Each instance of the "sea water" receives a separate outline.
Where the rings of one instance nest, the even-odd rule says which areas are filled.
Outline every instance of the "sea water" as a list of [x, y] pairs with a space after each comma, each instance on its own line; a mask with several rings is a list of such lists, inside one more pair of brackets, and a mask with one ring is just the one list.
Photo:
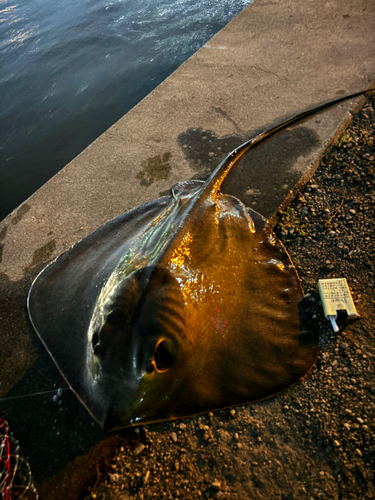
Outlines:
[[210, 38], [249, 4], [250, 0], [31, 0], [0, 0], [0, 221], [152, 90]]

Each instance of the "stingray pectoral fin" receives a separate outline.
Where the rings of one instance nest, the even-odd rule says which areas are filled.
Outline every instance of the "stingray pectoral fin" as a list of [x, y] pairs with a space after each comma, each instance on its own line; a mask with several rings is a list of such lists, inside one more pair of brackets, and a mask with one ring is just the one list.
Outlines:
[[297, 274], [285, 249], [275, 236], [264, 218], [243, 206], [239, 200], [227, 195], [218, 195], [215, 204], [207, 201], [200, 224], [189, 230], [179, 249], [170, 259], [170, 267], [181, 284], [182, 292], [186, 305], [186, 328], [194, 344], [194, 356], [191, 360], [191, 382], [187, 384], [197, 406], [207, 411], [264, 399], [283, 391], [294, 384], [309, 372], [317, 357], [317, 338], [303, 298], [303, 294]]
[[87, 365], [88, 351], [91, 347], [88, 331], [100, 292], [105, 284], [124, 258], [142, 240], [138, 238], [154, 220], [161, 216], [171, 204], [171, 197], [164, 197], [142, 205], [112, 220], [82, 240], [55, 260], [40, 273], [33, 283], [28, 296], [28, 310], [31, 321], [37, 333], [65, 379], [96, 420], [103, 421], [105, 409], [100, 392], [92, 381], [92, 377]]

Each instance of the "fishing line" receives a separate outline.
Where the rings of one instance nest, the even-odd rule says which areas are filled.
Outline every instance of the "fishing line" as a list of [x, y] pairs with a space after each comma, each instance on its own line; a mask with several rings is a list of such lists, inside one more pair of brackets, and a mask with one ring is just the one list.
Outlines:
[[0, 402], [5, 401], [13, 400], [30, 397], [40, 395], [48, 394], [52, 393], [56, 393], [59, 391], [70, 390], [70, 387], [65, 387], [63, 388], [59, 388], [52, 390], [45, 391], [32, 393], [31, 394], [16, 396], [7, 397], [3, 398], [0, 398]]

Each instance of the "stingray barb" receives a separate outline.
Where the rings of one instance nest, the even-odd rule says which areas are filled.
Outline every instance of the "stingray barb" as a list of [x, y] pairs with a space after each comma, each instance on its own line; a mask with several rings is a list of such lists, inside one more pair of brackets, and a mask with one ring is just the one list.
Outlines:
[[250, 140], [232, 152], [204, 182], [193, 181], [176, 184], [169, 195], [136, 207], [102, 226], [59, 257], [39, 274], [29, 291], [28, 310], [33, 326], [69, 385], [94, 418], [107, 430], [133, 425], [178, 418], [268, 398], [292, 386], [309, 372], [317, 357], [317, 338], [312, 330], [299, 279], [286, 251], [262, 216], [242, 204], [240, 200], [220, 192], [221, 183], [240, 157], [250, 148], [278, 130], [312, 113], [344, 99], [344, 97], [300, 114]]

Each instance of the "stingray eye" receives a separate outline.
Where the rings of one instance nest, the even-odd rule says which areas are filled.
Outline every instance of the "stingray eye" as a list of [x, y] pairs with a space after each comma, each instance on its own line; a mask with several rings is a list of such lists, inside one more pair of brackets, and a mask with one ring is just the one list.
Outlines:
[[154, 352], [154, 363], [156, 368], [158, 372], [164, 372], [168, 370], [168, 369], [172, 367], [176, 359], [176, 355], [172, 351], [171, 347], [165, 338], [158, 343]]

